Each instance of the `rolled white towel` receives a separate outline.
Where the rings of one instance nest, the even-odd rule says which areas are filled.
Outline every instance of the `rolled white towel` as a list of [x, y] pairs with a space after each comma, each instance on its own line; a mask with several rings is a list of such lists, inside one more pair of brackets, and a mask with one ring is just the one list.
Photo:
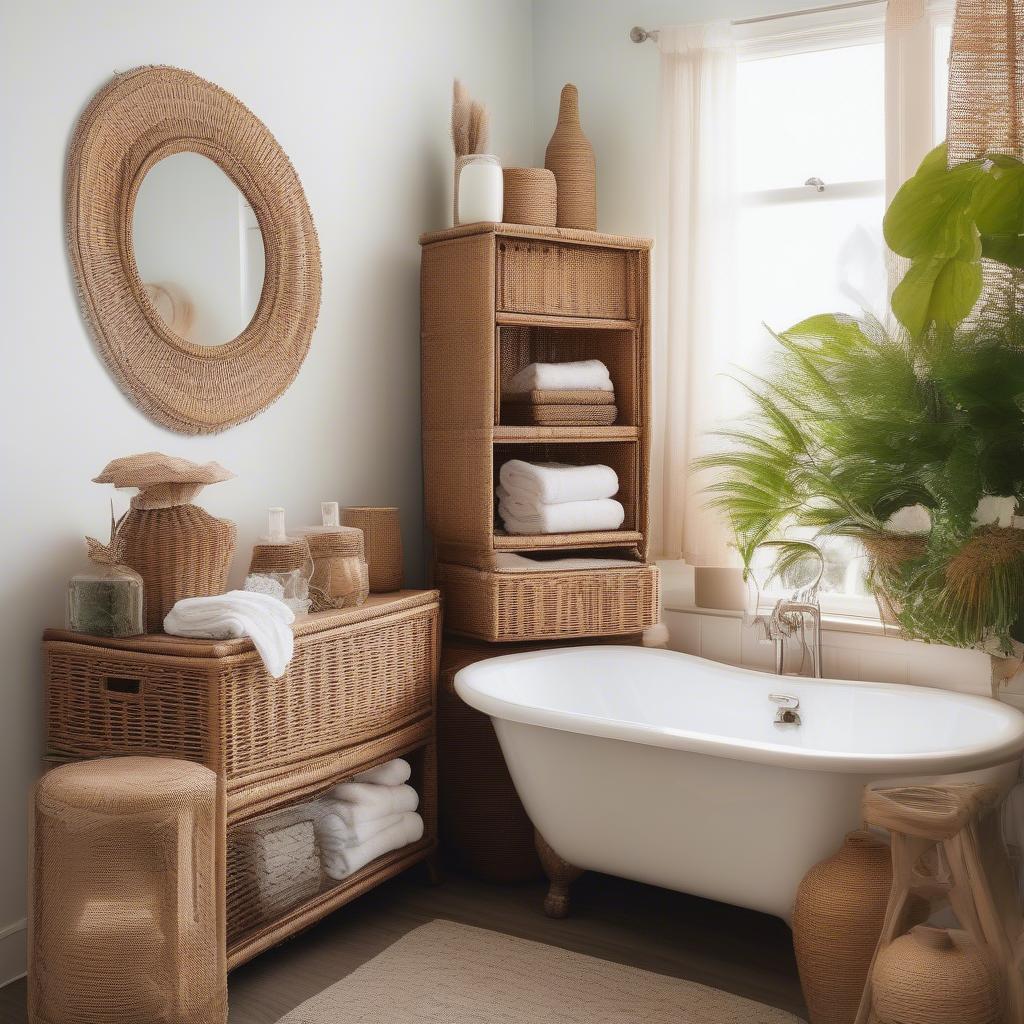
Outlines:
[[185, 637], [219, 639], [249, 636], [271, 676], [278, 678], [284, 674], [293, 655], [294, 635], [291, 626], [296, 616], [283, 602], [264, 594], [236, 590], [217, 596], [187, 598], [177, 601], [164, 619], [164, 629], [167, 634]]
[[382, 830], [362, 844], [352, 847], [336, 847], [329, 843], [325, 848], [321, 843], [321, 856], [324, 873], [337, 880], [344, 878], [365, 866], [378, 857], [417, 841], [422, 837], [424, 828], [422, 816], [412, 812], [401, 814], [398, 822]]
[[363, 844], [385, 829], [397, 824], [401, 820], [402, 814], [390, 815], [370, 821], [349, 824], [333, 809], [336, 805], [328, 801], [329, 810], [316, 820], [316, 835], [321, 847], [330, 846], [338, 849], [354, 847]]
[[552, 504], [614, 497], [619, 488], [618, 477], [614, 470], [604, 465], [575, 466], [558, 463], [533, 463], [512, 459], [503, 464], [499, 472], [500, 484], [509, 495], [519, 501], [533, 500], [545, 504]]
[[353, 781], [361, 783], [370, 783], [379, 785], [396, 786], [407, 782], [411, 776], [411, 767], [408, 762], [401, 758], [397, 758], [353, 776]]
[[614, 389], [607, 366], [602, 361], [590, 360], [556, 363], [531, 363], [512, 377], [505, 388], [508, 392], [519, 393], [537, 390], [588, 390], [613, 391]]
[[344, 783], [334, 787], [325, 796], [333, 801], [332, 812], [338, 815], [349, 827], [388, 816], [417, 810], [419, 799], [416, 790], [407, 785], [393, 786], [383, 786], [366, 783]]
[[503, 503], [499, 504], [499, 514], [508, 533], [524, 535], [581, 532], [619, 529], [624, 519], [624, 506], [616, 500], [606, 498], [589, 501], [580, 501], [540, 506], [538, 512], [522, 512], [514, 507], [510, 508]]

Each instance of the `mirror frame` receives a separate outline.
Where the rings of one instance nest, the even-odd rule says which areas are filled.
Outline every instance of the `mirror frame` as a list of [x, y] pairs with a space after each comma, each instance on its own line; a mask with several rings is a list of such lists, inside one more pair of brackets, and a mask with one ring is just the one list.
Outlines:
[[[253, 417], [279, 397], [293, 381], [307, 353], [321, 304], [321, 266], [317, 234], [303, 190], [290, 161], [266, 126], [233, 95], [194, 74], [176, 67], [141, 67], [116, 77], [95, 96], [79, 120], [70, 146], [66, 177], [66, 220], [68, 247], [84, 314], [102, 356], [123, 391], [152, 419], [178, 432], [190, 434], [216, 433]], [[236, 338], [222, 345], [205, 347], [183, 339], [166, 325], [147, 295], [133, 256], [132, 227], [135, 200], [145, 174], [158, 160], [186, 150], [212, 159], [238, 188], [253, 209], [263, 237], [265, 270], [262, 293], [252, 320]]]

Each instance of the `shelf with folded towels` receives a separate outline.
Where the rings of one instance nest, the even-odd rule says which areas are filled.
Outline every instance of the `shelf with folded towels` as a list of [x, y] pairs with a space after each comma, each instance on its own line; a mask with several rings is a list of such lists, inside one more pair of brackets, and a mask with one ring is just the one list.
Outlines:
[[512, 551], [539, 551], [552, 550], [623, 547], [642, 544], [643, 535], [640, 531], [623, 529], [608, 531], [595, 531], [573, 534], [553, 534], [519, 535], [509, 534], [502, 530], [496, 529], [493, 536], [493, 546], [495, 550]]
[[560, 442], [569, 444], [615, 442], [635, 442], [639, 437], [638, 427], [616, 425], [608, 426], [533, 426], [501, 425], [494, 428], [493, 439], [495, 443], [519, 444], [545, 442]]

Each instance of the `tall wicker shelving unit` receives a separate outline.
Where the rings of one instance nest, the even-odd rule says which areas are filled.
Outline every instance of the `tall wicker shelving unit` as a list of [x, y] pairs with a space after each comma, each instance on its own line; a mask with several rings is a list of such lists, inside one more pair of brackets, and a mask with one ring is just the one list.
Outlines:
[[[522, 821], [497, 820], [498, 808], [517, 803], [489, 722], [460, 703], [451, 686], [455, 670], [474, 660], [559, 642], [632, 642], [659, 617], [658, 569], [647, 564], [650, 395], [649, 240], [587, 231], [479, 222], [422, 236], [421, 295], [422, 416], [426, 520], [434, 543], [434, 583], [443, 591], [446, 636], [439, 693], [441, 828], [465, 864], [490, 877], [515, 879], [535, 869], [531, 836], [520, 836]], [[531, 536], [507, 535], [496, 516], [494, 491], [500, 466], [509, 459], [609, 464], [618, 474], [625, 519], [620, 530]], [[529, 362], [592, 359], [605, 361], [613, 380], [619, 417], [612, 426], [519, 426], [504, 422], [501, 386]], [[544, 559], [587, 555], [629, 560], [633, 565], [587, 571], [497, 572], [494, 566], [497, 552], [514, 552]]]

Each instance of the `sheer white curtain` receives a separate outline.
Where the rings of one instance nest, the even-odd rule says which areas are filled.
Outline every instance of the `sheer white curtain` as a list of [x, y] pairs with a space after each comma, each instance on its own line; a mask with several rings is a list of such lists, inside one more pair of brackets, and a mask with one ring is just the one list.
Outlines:
[[705, 449], [708, 430], [721, 420], [731, 385], [720, 376], [729, 366], [733, 339], [732, 322], [736, 200], [734, 148], [736, 49], [728, 22], [662, 29], [659, 40], [661, 66], [659, 112], [659, 216], [654, 259], [657, 277], [654, 352], [654, 428], [652, 440], [652, 537], [654, 553], [667, 557], [684, 557], [692, 564], [727, 564], [729, 535], [722, 521], [705, 509], [700, 480], [690, 476], [690, 461]]

